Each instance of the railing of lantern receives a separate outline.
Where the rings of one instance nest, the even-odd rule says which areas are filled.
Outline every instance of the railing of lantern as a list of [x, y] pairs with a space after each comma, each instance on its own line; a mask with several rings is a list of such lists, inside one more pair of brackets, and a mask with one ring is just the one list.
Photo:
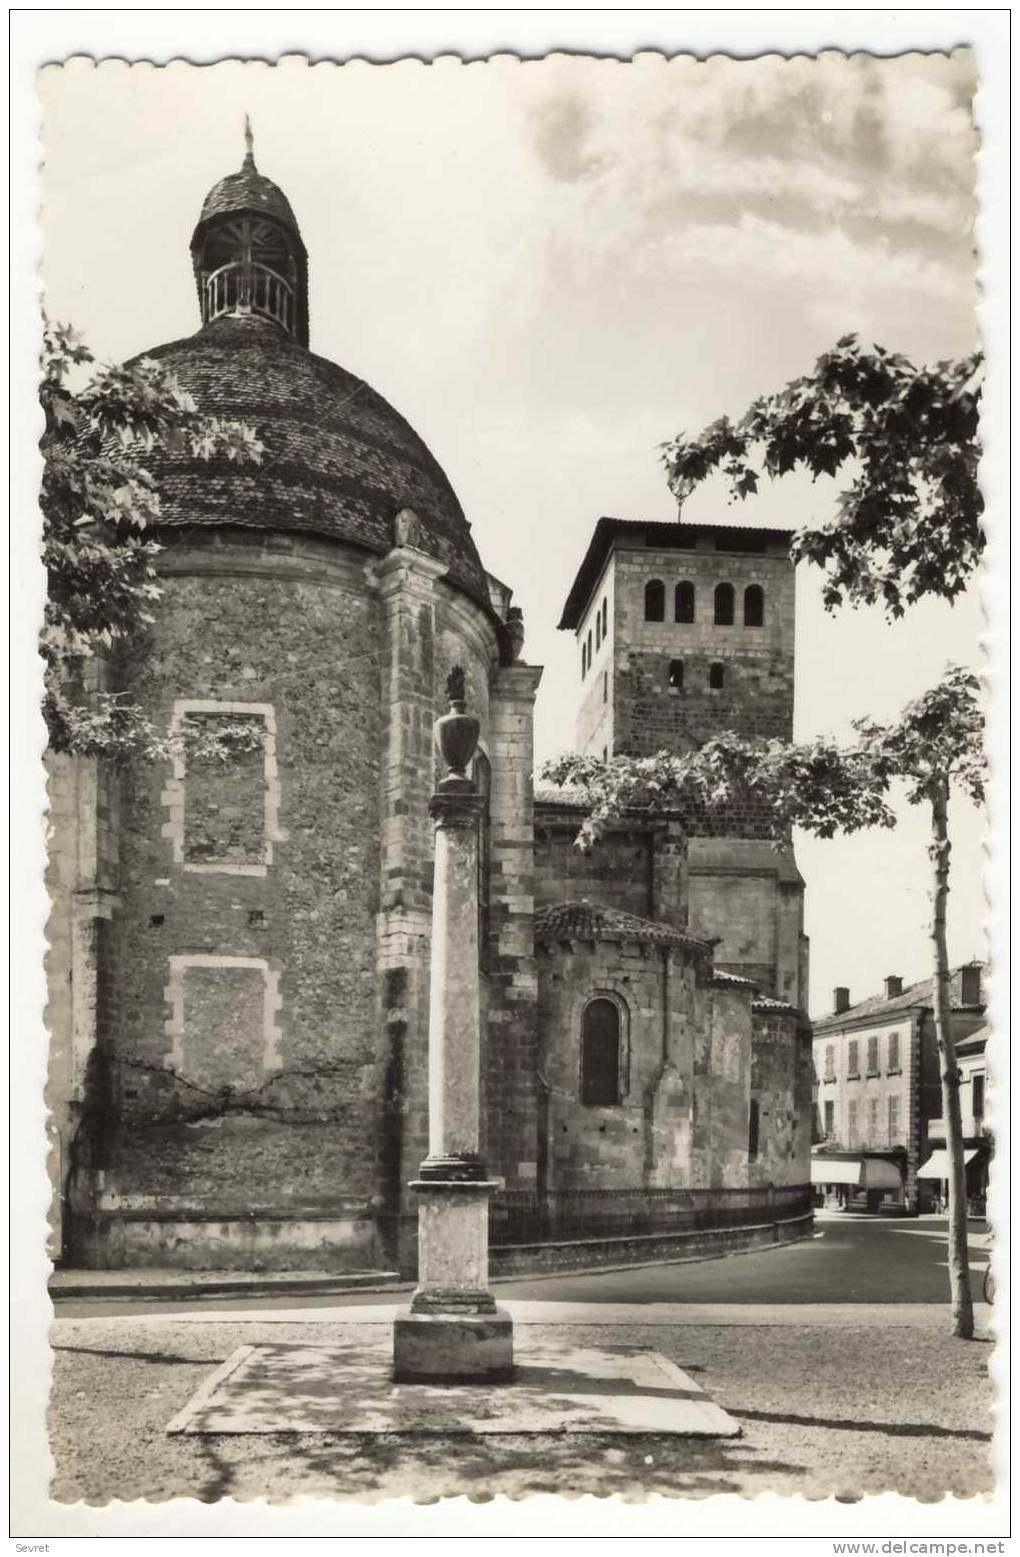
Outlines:
[[294, 291], [289, 283], [275, 272], [259, 264], [240, 261], [227, 264], [212, 272], [205, 278], [204, 287], [205, 317], [206, 323], [222, 315], [251, 312], [270, 318], [292, 333], [294, 322]]

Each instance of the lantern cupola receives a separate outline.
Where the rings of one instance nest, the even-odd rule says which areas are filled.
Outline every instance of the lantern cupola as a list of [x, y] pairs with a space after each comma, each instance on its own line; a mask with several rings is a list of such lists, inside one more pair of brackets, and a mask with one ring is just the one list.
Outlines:
[[308, 346], [307, 255], [295, 217], [284, 193], [255, 167], [251, 125], [246, 116], [245, 129], [246, 150], [241, 170], [220, 180], [207, 195], [190, 244], [203, 325], [225, 316], [254, 316], [272, 321], [302, 345]]

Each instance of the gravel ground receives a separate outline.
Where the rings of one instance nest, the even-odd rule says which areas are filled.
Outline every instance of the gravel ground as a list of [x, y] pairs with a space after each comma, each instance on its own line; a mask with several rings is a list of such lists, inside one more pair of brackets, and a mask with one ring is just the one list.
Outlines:
[[[696, 1497], [725, 1492], [753, 1496], [760, 1492], [846, 1498], [892, 1490], [924, 1500], [992, 1491], [989, 1342], [957, 1342], [945, 1334], [945, 1313], [937, 1310], [909, 1327], [867, 1325], [839, 1330], [755, 1327], [584, 1327], [583, 1344], [643, 1346], [669, 1355], [742, 1423], [741, 1439], [711, 1442], [648, 1437], [615, 1440], [577, 1435], [424, 1438], [293, 1434], [169, 1438], [164, 1427], [217, 1365], [242, 1343], [338, 1341], [341, 1328], [330, 1324], [135, 1323], [130, 1320], [61, 1320], [53, 1327], [54, 1375], [49, 1432], [56, 1468], [51, 1494], [58, 1502], [161, 1501], [175, 1497], [284, 1500], [295, 1495], [375, 1501], [406, 1496], [423, 1503], [462, 1493], [481, 1502], [498, 1493], [517, 1498], [537, 1493]], [[377, 1339], [378, 1327], [346, 1327], [343, 1334]], [[530, 1334], [563, 1338], [579, 1332], [544, 1326]]]

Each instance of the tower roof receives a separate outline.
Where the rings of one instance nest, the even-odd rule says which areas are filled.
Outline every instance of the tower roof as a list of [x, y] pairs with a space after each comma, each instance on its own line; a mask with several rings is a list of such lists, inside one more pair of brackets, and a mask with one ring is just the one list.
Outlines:
[[209, 222], [220, 217], [242, 215], [268, 216], [289, 229], [304, 253], [304, 246], [296, 218], [284, 193], [274, 182], [258, 171], [255, 162], [250, 123], [246, 120], [246, 150], [241, 169], [220, 179], [206, 195], [192, 240], [193, 247]]
[[777, 542], [787, 551], [792, 530], [755, 527], [723, 522], [635, 521], [603, 516], [599, 519], [564, 606], [559, 629], [577, 629], [609, 554], [620, 541], [635, 546], [645, 545], [662, 549], [688, 550], [696, 546], [699, 535], [714, 537], [718, 551], [760, 553], [766, 550], [770, 541]]

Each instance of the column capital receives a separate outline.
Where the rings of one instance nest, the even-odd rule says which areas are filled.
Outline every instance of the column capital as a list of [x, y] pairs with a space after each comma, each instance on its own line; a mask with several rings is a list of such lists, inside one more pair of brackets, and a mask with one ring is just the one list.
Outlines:
[[430, 799], [429, 812], [439, 828], [473, 827], [480, 815], [482, 807], [482, 796], [469, 780], [442, 780]]
[[447, 565], [410, 546], [395, 546], [374, 564], [373, 571], [384, 594], [392, 593], [404, 586], [430, 590], [433, 583], [449, 571]]
[[501, 699], [508, 699], [533, 702], [544, 671], [544, 667], [518, 663], [497, 667], [493, 670], [490, 692], [490, 696]]

